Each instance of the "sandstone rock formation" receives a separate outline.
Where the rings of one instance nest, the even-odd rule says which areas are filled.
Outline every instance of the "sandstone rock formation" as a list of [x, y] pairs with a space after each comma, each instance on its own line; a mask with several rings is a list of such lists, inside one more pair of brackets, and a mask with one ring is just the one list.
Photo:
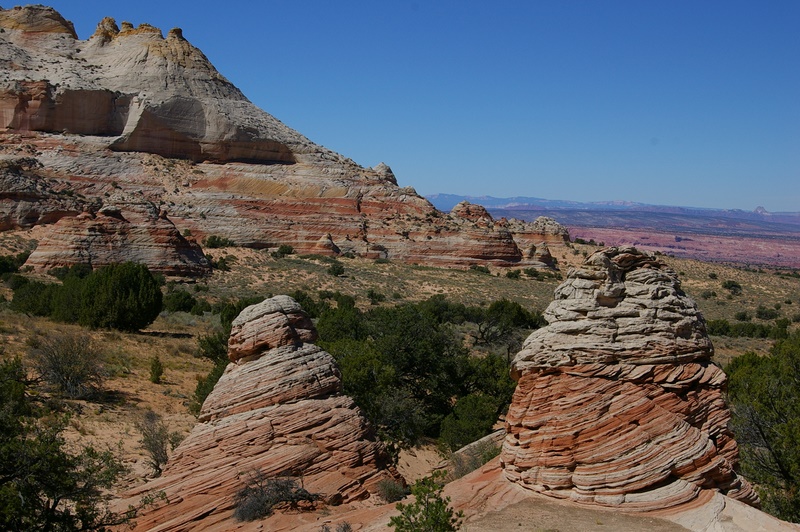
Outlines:
[[231, 521], [235, 492], [246, 482], [248, 473], [258, 470], [268, 477], [280, 475], [302, 477], [305, 488], [314, 493], [321, 493], [326, 503], [335, 504], [370, 498], [380, 480], [399, 477], [388, 468], [388, 456], [350, 397], [342, 395], [340, 375], [331, 355], [311, 343], [316, 337], [316, 330], [298, 304], [287, 296], [278, 296], [247, 308], [234, 320], [229, 349], [231, 363], [203, 405], [198, 424], [176, 450], [160, 477], [129, 493], [130, 502], [153, 490], [163, 490], [170, 501], [137, 519], [137, 530], [231, 530], [236, 522]]
[[545, 266], [546, 262], [530, 252], [531, 244], [564, 242], [541, 224], [508, 223], [458, 212], [442, 214], [410, 187], [401, 188], [387, 164], [366, 168], [311, 141], [253, 105], [175, 28], [164, 37], [159, 29], [144, 23], [137, 27], [105, 18], [87, 41], [77, 39], [73, 26], [50, 7], [31, 6], [0, 10], [0, 151], [0, 161], [25, 157], [38, 167], [0, 199], [0, 231], [53, 222], [107, 204], [107, 194], [126, 193], [168, 209], [170, 218], [180, 232], [188, 229], [199, 239], [215, 234], [247, 247], [267, 248], [288, 244], [300, 253], [352, 253], [370, 258], [383, 258], [434, 265], [467, 267], [472, 264]]
[[590, 255], [581, 268], [572, 269], [544, 314], [550, 325], [531, 334], [514, 360], [511, 372], [518, 383], [507, 418], [507, 433], [501, 457], [506, 477], [531, 490], [573, 501], [634, 511], [663, 510], [696, 500], [705, 492], [718, 490], [729, 497], [757, 506], [758, 499], [748, 482], [737, 475], [738, 448], [728, 427], [730, 416], [723, 399], [726, 375], [710, 361], [714, 351], [695, 303], [681, 291], [677, 274], [653, 257], [629, 248], [607, 248]]
[[198, 244], [183, 237], [168, 218], [165, 211], [158, 213], [148, 212], [149, 205], [140, 205], [138, 210], [124, 211], [116, 205], [105, 205], [97, 213], [85, 212], [75, 216], [63, 217], [53, 225], [51, 230], [26, 261], [26, 265], [31, 266], [36, 270], [45, 272], [58, 267], [76, 264], [88, 264], [94, 268], [110, 264], [128, 261], [147, 264], [152, 272], [172, 276], [186, 276], [195, 277], [210, 273], [211, 267]]

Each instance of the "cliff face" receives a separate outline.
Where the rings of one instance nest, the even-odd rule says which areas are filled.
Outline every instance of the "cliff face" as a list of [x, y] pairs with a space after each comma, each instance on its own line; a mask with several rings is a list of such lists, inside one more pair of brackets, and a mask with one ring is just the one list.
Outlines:
[[534, 224], [516, 224], [513, 228], [488, 216], [478, 219], [461, 212], [441, 213], [411, 188], [400, 188], [388, 165], [366, 168], [311, 141], [252, 104], [175, 28], [164, 37], [160, 30], [146, 24], [136, 27], [105, 18], [87, 41], [78, 40], [72, 25], [50, 8], [31, 6], [0, 10], [0, 136], [0, 162], [25, 158], [37, 167], [26, 174], [39, 194], [0, 194], [1, 229], [13, 229], [48, 223], [86, 211], [93, 213], [108, 203], [108, 194], [130, 194], [167, 212], [180, 233], [188, 229], [199, 238], [214, 234], [254, 248], [289, 244], [302, 253], [350, 252], [370, 258], [384, 257], [410, 262], [463, 267], [476, 263], [544, 265], [530, 250], [531, 243], [564, 241], [550, 230]]
[[316, 339], [316, 332], [310, 320], [297, 303], [287, 296], [278, 296], [244, 309], [234, 322], [229, 347], [230, 364], [203, 405], [198, 424], [176, 450], [165, 468], [162, 476], [127, 494], [132, 503], [151, 490], [164, 490], [169, 502], [145, 512], [137, 521], [137, 530], [231, 530], [235, 524], [232, 518], [235, 494], [253, 471], [259, 471], [267, 477], [282, 476], [302, 477], [304, 488], [320, 495], [328, 505], [370, 499], [380, 480], [400, 477], [388, 466], [388, 456], [350, 397], [341, 394], [340, 374], [331, 355], [311, 343]]
[[571, 270], [544, 314], [550, 325], [532, 333], [514, 360], [512, 373], [518, 383], [507, 418], [507, 434], [500, 459], [507, 478], [534, 491], [577, 502], [618, 508], [629, 511], [663, 510], [699, 499], [706, 500], [714, 490], [756, 506], [759, 500], [749, 484], [735, 473], [739, 451], [728, 426], [730, 415], [723, 398], [726, 375], [710, 361], [714, 351], [694, 302], [682, 293], [676, 273], [654, 259], [631, 248], [606, 248], [588, 257], [582, 268]]

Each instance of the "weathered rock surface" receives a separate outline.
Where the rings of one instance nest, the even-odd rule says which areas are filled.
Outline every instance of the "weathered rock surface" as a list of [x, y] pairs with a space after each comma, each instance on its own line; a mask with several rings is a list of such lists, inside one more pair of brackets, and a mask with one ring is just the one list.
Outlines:
[[27, 157], [40, 166], [26, 186], [38, 193], [1, 195], [1, 230], [51, 223], [106, 203], [106, 195], [121, 191], [166, 208], [179, 231], [189, 230], [199, 239], [216, 234], [248, 247], [267, 248], [289, 243], [300, 253], [351, 253], [370, 258], [384, 258], [435, 265], [465, 267], [474, 264], [548, 266], [530, 247], [561, 242], [565, 239], [541, 224], [510, 223], [467, 212], [441, 213], [409, 187], [401, 188], [387, 164], [366, 168], [311, 141], [253, 105], [175, 28], [164, 37], [159, 29], [146, 24], [136, 27], [105, 18], [87, 41], [78, 40], [71, 24], [49, 7], [31, 6], [0, 10], [0, 151], [0, 159]]
[[755, 505], [759, 502], [749, 483], [735, 473], [739, 451], [728, 426], [730, 415], [723, 398], [726, 375], [710, 362], [714, 351], [694, 302], [682, 293], [677, 275], [657, 260], [632, 248], [607, 248], [589, 256], [582, 267], [570, 271], [567, 280], [557, 288], [554, 301], [544, 313], [549, 325], [531, 334], [514, 360], [512, 373], [518, 383], [507, 418], [507, 433], [501, 457], [506, 477], [532, 490], [576, 502], [612, 507], [628, 511], [646, 511], [675, 507], [695, 500], [704, 492], [716, 489], [731, 498]]
[[165, 211], [154, 213], [150, 204], [125, 205], [134, 209], [124, 210], [116, 205], [105, 205], [96, 213], [88, 212], [61, 218], [41, 241], [25, 263], [36, 270], [45, 272], [58, 267], [76, 264], [87, 264], [95, 268], [111, 264], [130, 261], [149, 265], [151, 271], [170, 276], [200, 276], [210, 273], [211, 267], [198, 244], [183, 237], [168, 218]]
[[203, 405], [198, 424], [176, 450], [164, 470], [163, 475], [128, 494], [132, 502], [151, 490], [163, 490], [170, 501], [136, 519], [138, 531], [233, 529], [232, 516], [235, 492], [245, 483], [250, 472], [257, 470], [268, 476], [302, 476], [304, 487], [314, 493], [320, 493], [329, 504], [347, 503], [370, 498], [380, 480], [399, 476], [387, 467], [388, 456], [350, 397], [342, 395], [340, 375], [331, 355], [309, 342], [315, 338], [316, 332], [296, 302], [287, 296], [278, 296], [245, 309], [234, 322], [229, 352], [231, 363]]

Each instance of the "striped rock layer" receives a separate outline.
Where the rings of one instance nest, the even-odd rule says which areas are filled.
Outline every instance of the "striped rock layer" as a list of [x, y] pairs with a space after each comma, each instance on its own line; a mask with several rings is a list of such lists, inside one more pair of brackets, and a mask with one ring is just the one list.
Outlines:
[[176, 450], [160, 477], [127, 494], [130, 501], [135, 502], [143, 495], [163, 490], [169, 500], [137, 518], [137, 530], [157, 531], [176, 530], [230, 530], [239, 526], [232, 518], [235, 495], [253, 472], [259, 471], [267, 477], [288, 476], [301, 478], [307, 491], [320, 494], [329, 505], [369, 499], [382, 479], [401, 479], [388, 465], [389, 457], [351, 398], [341, 394], [340, 374], [331, 355], [311, 343], [317, 334], [298, 304], [287, 296], [278, 296], [245, 309], [234, 322], [229, 347], [230, 364], [203, 405], [198, 424]]
[[39, 242], [37, 247], [25, 263], [38, 271], [48, 271], [55, 268], [77, 264], [88, 264], [94, 268], [128, 261], [146, 264], [152, 272], [172, 276], [202, 276], [211, 272], [210, 264], [197, 243], [184, 237], [167, 217], [165, 212], [157, 213], [151, 205], [141, 204], [124, 211], [115, 205], [105, 207], [97, 213], [85, 212], [78, 215], [59, 219]]
[[710, 361], [714, 351], [695, 303], [682, 292], [676, 273], [655, 259], [632, 248], [606, 248], [588, 257], [581, 268], [571, 270], [566, 281], [556, 289], [555, 298], [544, 313], [549, 325], [531, 334], [514, 360], [511, 372], [518, 383], [508, 414], [501, 463], [507, 478], [529, 489], [563, 499], [633, 511], [662, 510], [698, 500], [705, 491], [715, 490], [754, 506], [759, 499], [747, 481], [737, 475], [738, 448], [728, 427], [730, 414], [724, 402], [725, 374]]
[[[31, 228], [104, 208], [117, 195], [163, 208], [180, 233], [189, 232], [200, 240], [213, 234], [252, 248], [275, 248], [288, 243], [300, 254], [348, 254], [432, 265], [462, 267], [478, 264], [545, 267], [553, 263], [542, 244], [563, 246], [567, 230], [555, 223], [513, 223], [467, 212], [442, 213], [410, 187], [400, 187], [390, 167], [382, 163], [369, 169], [304, 137], [250, 102], [176, 27], [165, 34], [149, 24], [118, 26], [112, 18], [103, 19], [88, 40], [79, 40], [72, 24], [51, 8], [40, 6], [0, 9], [0, 204], [0, 231]], [[76, 256], [68, 250], [60, 255], [50, 248], [48, 260], [65, 263]]]

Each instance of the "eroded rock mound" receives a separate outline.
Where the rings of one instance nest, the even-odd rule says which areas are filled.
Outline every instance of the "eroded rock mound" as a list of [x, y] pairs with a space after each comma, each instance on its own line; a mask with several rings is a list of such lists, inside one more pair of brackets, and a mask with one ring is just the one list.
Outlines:
[[128, 494], [132, 501], [151, 490], [164, 490], [169, 502], [137, 519], [137, 530], [186, 530], [231, 529], [220, 523], [231, 520], [235, 493], [255, 469], [267, 476], [300, 476], [307, 491], [321, 494], [326, 502], [335, 504], [370, 498], [380, 480], [398, 477], [394, 470], [387, 469], [388, 456], [350, 397], [342, 395], [340, 375], [331, 355], [309, 342], [317, 338], [313, 325], [297, 303], [287, 296], [278, 296], [245, 309], [234, 322], [229, 348], [231, 363], [203, 405], [199, 423], [177, 449], [164, 470], [163, 476]]
[[166, 211], [156, 212], [151, 204], [125, 205], [138, 208], [125, 210], [115, 205], [105, 205], [95, 213], [88, 211], [75, 216], [65, 216], [51, 226], [25, 264], [43, 272], [59, 267], [77, 264], [89, 264], [94, 268], [128, 261], [146, 264], [152, 272], [172, 276], [198, 277], [211, 272], [210, 264], [198, 244], [183, 237], [166, 215]]
[[738, 448], [728, 427], [730, 415], [723, 398], [726, 375], [710, 361], [714, 351], [695, 303], [683, 293], [676, 273], [655, 259], [632, 248], [607, 248], [590, 255], [581, 268], [571, 270], [544, 314], [550, 325], [531, 334], [514, 360], [511, 372], [518, 383], [507, 418], [507, 433], [501, 457], [506, 477], [532, 490], [572, 501], [619, 508], [626, 511], [660, 510], [691, 502], [714, 490], [755, 506], [759, 500], [747, 481], [737, 475]]

